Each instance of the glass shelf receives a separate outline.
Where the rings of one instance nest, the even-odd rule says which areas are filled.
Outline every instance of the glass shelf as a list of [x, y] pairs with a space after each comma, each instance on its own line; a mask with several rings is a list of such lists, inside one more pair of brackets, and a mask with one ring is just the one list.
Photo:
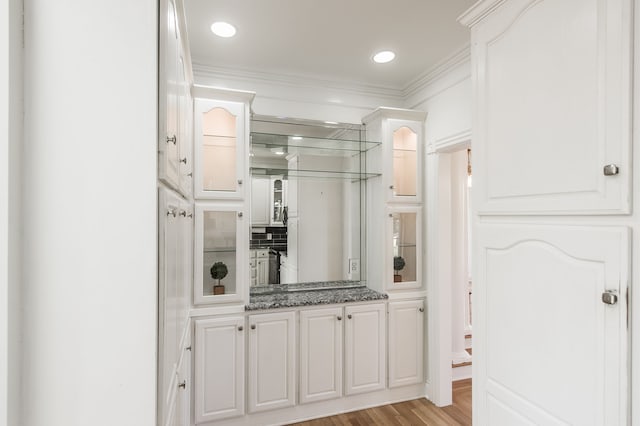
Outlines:
[[236, 248], [234, 247], [228, 247], [224, 248], [209, 248], [211, 249], [205, 248], [202, 252], [209, 253], [231, 253], [236, 252]]
[[265, 133], [251, 132], [251, 148], [279, 149], [279, 152], [286, 154], [310, 154], [340, 156], [351, 156], [355, 153], [362, 153], [381, 145], [381, 142], [363, 141], [356, 139], [352, 139], [336, 138], [328, 136], [295, 136], [283, 134]]
[[284, 169], [272, 168], [250, 167], [250, 171], [253, 176], [281, 176], [285, 179], [314, 178], [342, 179], [347, 180], [364, 180], [382, 175], [379, 173], [369, 173], [353, 171], [339, 171], [317, 170]]

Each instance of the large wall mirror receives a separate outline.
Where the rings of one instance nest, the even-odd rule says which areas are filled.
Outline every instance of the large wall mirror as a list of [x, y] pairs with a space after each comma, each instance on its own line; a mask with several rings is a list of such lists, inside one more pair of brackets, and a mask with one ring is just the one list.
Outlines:
[[363, 250], [365, 235], [364, 222], [364, 196], [367, 177], [364, 153], [370, 146], [362, 140], [362, 125], [336, 124], [305, 120], [293, 120], [253, 115], [251, 122], [250, 167], [251, 173], [251, 228], [250, 242], [252, 271], [251, 285], [262, 285], [338, 281], [359, 281], [365, 279], [362, 272], [364, 265]]

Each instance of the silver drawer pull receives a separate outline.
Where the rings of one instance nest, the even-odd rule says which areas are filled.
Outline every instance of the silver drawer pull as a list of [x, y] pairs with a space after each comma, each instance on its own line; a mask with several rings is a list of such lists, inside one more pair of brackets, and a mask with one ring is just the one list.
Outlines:
[[617, 165], [613, 164], [609, 164], [604, 166], [603, 171], [604, 175], [607, 176], [613, 176], [619, 174], [619, 169]]

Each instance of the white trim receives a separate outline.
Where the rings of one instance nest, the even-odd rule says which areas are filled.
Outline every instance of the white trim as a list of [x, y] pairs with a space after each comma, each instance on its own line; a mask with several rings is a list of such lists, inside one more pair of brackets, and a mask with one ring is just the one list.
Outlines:
[[470, 143], [472, 134], [471, 129], [468, 129], [463, 131], [437, 139], [433, 143], [428, 145], [428, 153], [443, 152], [448, 152], [457, 150]]
[[302, 75], [264, 72], [257, 72], [240, 68], [233, 68], [207, 65], [194, 60], [193, 66], [194, 72], [194, 76], [215, 76], [226, 80], [230, 80], [248, 82], [256, 82], [289, 86], [294, 87], [305, 87], [319, 90], [334, 89], [353, 94], [359, 95], [384, 97], [398, 99], [403, 97], [403, 88], [397, 87], [380, 85], [366, 84], [342, 80], [335, 80]]
[[212, 100], [216, 100], [236, 102], [245, 102], [250, 104], [256, 96], [256, 93], [251, 91], [239, 90], [200, 85], [194, 84], [191, 90], [193, 98]]
[[480, 0], [457, 18], [458, 23], [471, 28], [481, 21], [504, 3], [507, 1], [505, 0]]
[[426, 89], [429, 86], [442, 77], [448, 74], [455, 68], [465, 63], [470, 61], [470, 44], [466, 43], [464, 46], [430, 68], [418, 77], [408, 83], [403, 90], [403, 98], [407, 99]]
[[378, 107], [376, 110], [362, 118], [362, 123], [366, 125], [378, 119], [392, 119], [414, 121], [422, 123], [426, 120], [427, 114], [426, 112], [407, 109], [388, 107]]
[[457, 367], [453, 367], [451, 370], [452, 381], [456, 381], [468, 379], [472, 378], [472, 372], [473, 368], [472, 365], [467, 365], [465, 366]]

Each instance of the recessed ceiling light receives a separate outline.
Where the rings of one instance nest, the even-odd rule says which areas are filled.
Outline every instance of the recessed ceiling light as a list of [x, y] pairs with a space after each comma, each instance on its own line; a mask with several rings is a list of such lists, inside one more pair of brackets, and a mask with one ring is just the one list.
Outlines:
[[336, 125], [340, 123], [333, 121], [324, 121], [325, 124]]
[[279, 155], [283, 155], [285, 154], [284, 151], [275, 151], [274, 154]]
[[300, 136], [293, 136], [292, 139], [295, 140], [300, 140], [303, 138]]
[[395, 53], [391, 51], [380, 51], [373, 56], [373, 61], [377, 63], [387, 63], [391, 61], [395, 58]]
[[211, 31], [216, 35], [220, 37], [226, 38], [233, 37], [236, 33], [236, 28], [232, 25], [226, 22], [214, 22], [211, 26]]

